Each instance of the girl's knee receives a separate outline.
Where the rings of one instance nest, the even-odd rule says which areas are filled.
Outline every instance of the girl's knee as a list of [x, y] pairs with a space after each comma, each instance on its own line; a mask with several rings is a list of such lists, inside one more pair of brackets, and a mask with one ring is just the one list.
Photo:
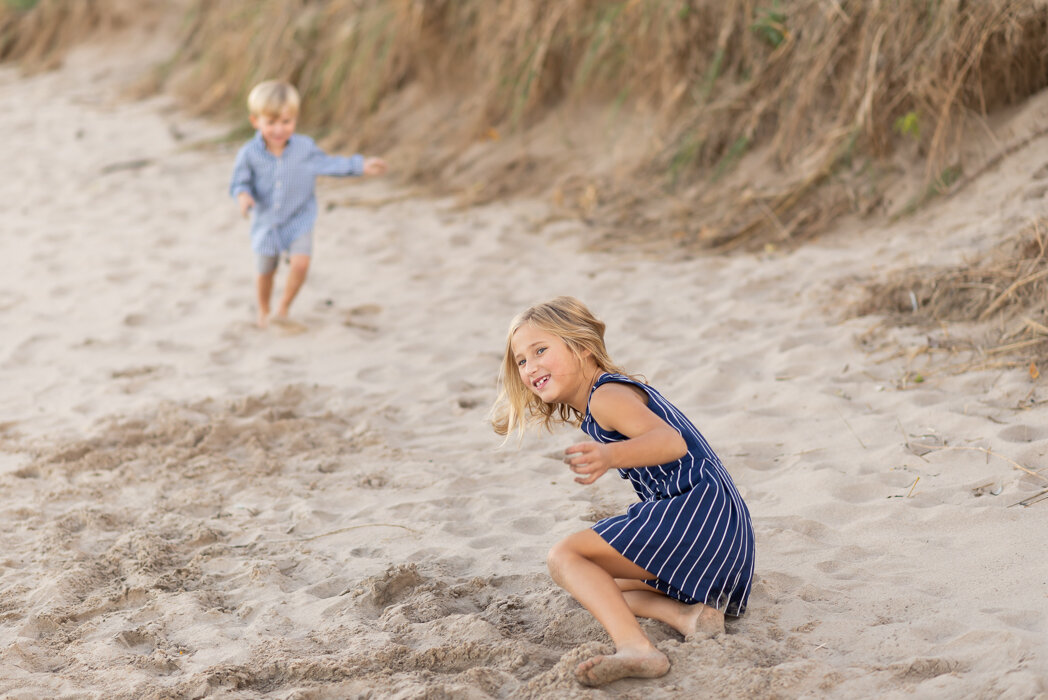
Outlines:
[[561, 540], [552, 546], [547, 555], [546, 563], [551, 576], [556, 580], [568, 560], [577, 554], [571, 547], [567, 540]]

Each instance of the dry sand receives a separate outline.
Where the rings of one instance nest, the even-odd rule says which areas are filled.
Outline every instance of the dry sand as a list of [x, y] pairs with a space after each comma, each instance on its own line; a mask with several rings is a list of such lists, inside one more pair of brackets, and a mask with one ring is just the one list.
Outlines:
[[[469, 209], [404, 197], [383, 181], [322, 181], [314, 268], [292, 312], [300, 329], [253, 328], [253, 269], [245, 224], [225, 192], [236, 145], [190, 148], [227, 127], [184, 119], [165, 97], [130, 103], [117, 90], [130, 72], [125, 54], [83, 49], [58, 72], [30, 77], [0, 68], [1, 124], [10, 145], [1, 185], [5, 263], [0, 283], [0, 694], [6, 698], [365, 698], [1044, 697], [1048, 691], [1048, 570], [1043, 545], [1048, 505], [1012, 506], [1047, 486], [1048, 420], [1044, 384], [1020, 368], [954, 374], [937, 371], [936, 359], [889, 352], [923, 343], [919, 331], [878, 330], [876, 318], [842, 320], [860, 278], [913, 264], [960, 260], [1044, 212], [1043, 148], [1023, 149], [955, 197], [892, 226], [852, 225], [796, 252], [662, 261], [584, 251], [586, 234], [575, 222], [551, 222], [541, 201]], [[754, 515], [759, 567], [748, 612], [717, 639], [687, 643], [666, 626], [644, 623], [674, 666], [666, 677], [584, 690], [570, 676], [574, 662], [609, 643], [596, 622], [548, 579], [543, 560], [550, 543], [629, 503], [629, 487], [612, 475], [584, 488], [544, 453], [577, 440], [574, 431], [529, 438], [520, 449], [502, 448], [485, 421], [510, 316], [531, 302], [566, 293], [580, 297], [609, 323], [608, 342], [616, 361], [644, 375], [692, 417], [724, 459]], [[1015, 129], [1048, 122], [1042, 98], [1015, 115]]]

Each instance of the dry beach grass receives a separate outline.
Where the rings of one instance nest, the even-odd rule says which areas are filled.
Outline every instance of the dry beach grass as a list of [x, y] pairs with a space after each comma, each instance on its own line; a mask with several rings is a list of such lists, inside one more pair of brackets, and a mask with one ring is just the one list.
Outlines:
[[[845, 213], [899, 213], [959, 184], [1017, 142], [995, 143], [990, 152], [967, 149], [965, 137], [990, 114], [1020, 103], [1048, 84], [1048, 59], [1040, 48], [1048, 11], [1040, 0], [995, 0], [977, 3], [797, 1], [787, 7], [750, 0], [629, 0], [621, 2], [467, 2], [243, 0], [129, 3], [125, 0], [23, 0], [0, 5], [0, 56], [31, 67], [52, 66], [75, 43], [129, 24], [157, 33], [164, 17], [174, 23], [175, 46], [137, 90], [172, 90], [191, 113], [241, 118], [244, 96], [254, 83], [277, 75], [297, 83], [310, 106], [302, 125], [336, 147], [372, 146], [398, 158], [401, 178], [470, 203], [492, 202], [513, 194], [555, 196], [560, 214], [584, 219], [608, 237], [607, 245], [638, 239], [666, 245], [729, 248], [806, 240]], [[920, 166], [913, 174], [889, 160], [895, 153]], [[898, 201], [892, 196], [901, 179], [910, 194]]]

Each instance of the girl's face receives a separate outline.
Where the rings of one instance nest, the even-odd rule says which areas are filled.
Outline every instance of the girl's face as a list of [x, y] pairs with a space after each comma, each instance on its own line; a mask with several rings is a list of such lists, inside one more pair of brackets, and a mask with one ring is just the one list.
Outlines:
[[295, 130], [297, 119], [297, 112], [286, 108], [280, 115], [251, 115], [250, 120], [253, 126], [262, 133], [263, 138], [268, 148], [279, 152], [284, 148]]
[[526, 323], [516, 330], [511, 339], [510, 348], [522, 382], [545, 403], [558, 403], [567, 404], [581, 412], [585, 412], [592, 376], [597, 368], [589, 351], [583, 351], [581, 359], [575, 355], [563, 340], [553, 334]]

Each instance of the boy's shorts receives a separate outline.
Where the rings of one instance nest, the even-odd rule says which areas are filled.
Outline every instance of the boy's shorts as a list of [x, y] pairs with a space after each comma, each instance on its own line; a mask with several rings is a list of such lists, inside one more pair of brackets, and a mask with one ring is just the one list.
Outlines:
[[[298, 237], [291, 243], [287, 253], [289, 257], [292, 255], [312, 255], [312, 230]], [[276, 269], [279, 263], [280, 255], [272, 256], [256, 255], [256, 267], [259, 275], [272, 274]]]

